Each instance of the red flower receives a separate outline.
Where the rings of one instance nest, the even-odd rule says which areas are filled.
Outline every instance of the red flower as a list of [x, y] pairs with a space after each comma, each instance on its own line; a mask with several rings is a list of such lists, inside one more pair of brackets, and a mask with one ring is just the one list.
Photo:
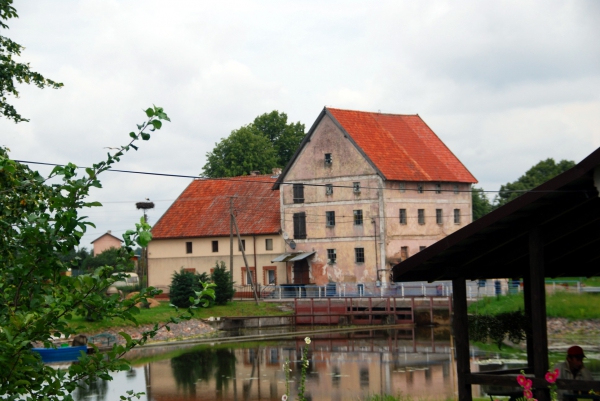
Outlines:
[[555, 383], [558, 377], [559, 371], [558, 369], [555, 369], [554, 372], [550, 371], [547, 374], [546, 372], [545, 378], [548, 383]]
[[525, 376], [521, 374], [517, 376], [517, 381], [519, 385], [524, 386], [527, 380]]
[[523, 393], [524, 397], [529, 400], [530, 399], [534, 398], [533, 397], [532, 391], [528, 389], [525, 389]]
[[524, 389], [526, 390], [530, 390], [532, 387], [532, 381], [529, 379], [528, 378], [523, 386]]

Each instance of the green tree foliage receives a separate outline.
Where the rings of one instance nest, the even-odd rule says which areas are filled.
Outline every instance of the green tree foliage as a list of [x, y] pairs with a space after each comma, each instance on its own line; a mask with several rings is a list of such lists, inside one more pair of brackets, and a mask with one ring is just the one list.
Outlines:
[[[17, 89], [17, 84], [33, 84], [40, 88], [49, 87], [57, 89], [63, 86], [63, 84], [45, 78], [41, 74], [31, 70], [29, 63], [19, 63], [14, 59], [19, 58], [24, 47], [4, 36], [0, 35], [0, 115], [12, 120], [16, 123], [25, 121], [29, 121], [18, 113], [14, 106], [7, 102], [7, 96], [19, 97], [19, 92]], [[11, 18], [18, 18], [16, 10], [12, 5], [13, 0], [0, 0], [0, 29], [8, 29], [8, 25], [4, 22]]]
[[[123, 248], [116, 248], [112, 247], [95, 256], [91, 255], [83, 261], [83, 268], [87, 270], [94, 270], [99, 267], [104, 266], [112, 266], [117, 271], [132, 272], [134, 269], [134, 265], [133, 261], [129, 256], [129, 252]], [[127, 263], [121, 264], [118, 262], [124, 259]]]
[[478, 219], [490, 212], [493, 208], [493, 206], [482, 188], [472, 187], [472, 201], [473, 221]]
[[169, 291], [170, 302], [177, 307], [186, 308], [190, 307], [193, 303], [189, 298], [195, 298], [197, 292], [201, 292], [204, 288], [203, 283], [209, 281], [209, 276], [205, 273], [199, 274], [181, 269], [179, 272], [173, 272], [172, 279]]
[[207, 153], [207, 162], [203, 167], [203, 176], [213, 178], [247, 175], [252, 171], [259, 171], [263, 174], [270, 174], [273, 167], [284, 167], [288, 163], [304, 137], [304, 124], [298, 123], [287, 123], [287, 114], [275, 111], [259, 116], [250, 124], [233, 131], [230, 136], [221, 140], [212, 151]]
[[269, 139], [275, 149], [277, 156], [277, 167], [285, 167], [291, 159], [303, 139], [305, 135], [305, 126], [299, 122], [287, 124], [287, 114], [276, 111], [269, 112], [256, 117], [254, 121], [251, 125]]
[[232, 300], [235, 292], [231, 275], [223, 261], [217, 261], [215, 267], [212, 272], [211, 277], [212, 282], [216, 285], [215, 289], [216, 293], [216, 297], [215, 302], [218, 305], [224, 305], [228, 302]]
[[134, 245], [145, 247], [151, 239], [150, 228], [143, 220], [123, 235], [124, 247], [130, 254], [125, 258], [120, 258], [118, 267], [102, 266], [88, 274], [75, 277], [64, 275], [72, 263], [60, 259], [77, 248], [87, 228], [94, 225], [79, 214], [83, 209], [102, 205], [86, 200], [91, 188], [100, 188], [99, 175], [110, 168], [132, 149], [136, 149], [138, 140], [149, 140], [151, 131], [162, 128], [162, 121], [169, 120], [161, 107], [146, 109], [147, 120], [138, 126], [138, 132], [130, 132], [131, 142], [108, 154], [106, 159], [82, 171], [73, 164], [58, 166], [45, 178], [25, 165], [10, 159], [7, 149], [0, 148], [0, 364], [0, 399], [71, 400], [71, 394], [82, 382], [88, 385], [98, 378], [110, 380], [109, 371], [129, 369], [129, 363], [120, 358], [134, 346], [145, 343], [158, 329], [145, 332], [140, 340], [134, 340], [124, 333], [125, 345], [115, 344], [109, 352], [81, 356], [78, 364], [73, 364], [67, 369], [59, 369], [43, 364], [38, 354], [30, 350], [32, 341], [52, 347], [51, 336], [77, 334], [79, 328], [68, 326], [70, 317], [98, 313], [107, 318], [135, 323], [136, 304], [161, 292], [153, 288], [147, 288], [129, 300], [120, 300], [117, 295], [109, 296], [102, 295], [115, 280], [111, 274], [128, 261]]
[[525, 192], [534, 188], [575, 166], [575, 161], [561, 160], [558, 164], [551, 158], [541, 161], [530, 169], [516, 181], [502, 185], [499, 193], [495, 199], [495, 207], [499, 207], [513, 200]]
[[88, 258], [92, 257], [91, 253], [84, 247], [78, 249], [73, 249], [66, 254], [67, 255], [57, 254], [60, 261], [68, 266], [73, 270], [83, 270], [85, 262]]

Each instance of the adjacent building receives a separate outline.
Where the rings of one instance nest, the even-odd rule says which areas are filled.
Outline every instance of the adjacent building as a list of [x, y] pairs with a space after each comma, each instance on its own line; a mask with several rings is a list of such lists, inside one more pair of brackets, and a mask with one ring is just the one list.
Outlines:
[[280, 226], [280, 209], [279, 190], [271, 190], [277, 176], [251, 175], [248, 176], [218, 179], [196, 179], [189, 185], [153, 227], [152, 231], [153, 239], [148, 246], [148, 268], [149, 284], [167, 293], [173, 273], [182, 269], [200, 273], [210, 273], [217, 263], [223, 261], [228, 269], [230, 265], [230, 237], [231, 229], [230, 210], [233, 210], [252, 277], [248, 276], [237, 236], [233, 239], [233, 279], [237, 285], [250, 284], [250, 279], [262, 285], [287, 283], [285, 263], [270, 262], [284, 251], [285, 242], [279, 234]]
[[[472, 221], [471, 184], [478, 182], [468, 170], [418, 115], [399, 115], [324, 108], [290, 162], [272, 188], [280, 195], [280, 219], [282, 230], [296, 243], [296, 251], [309, 256], [293, 262], [290, 272], [290, 283], [323, 285], [327, 283], [389, 285], [391, 267]], [[295, 256], [284, 252], [277, 260], [289, 260]]]
[[96, 256], [108, 249], [113, 248], [120, 249], [124, 241], [113, 235], [112, 236], [111, 230], [109, 230], [104, 234], [90, 242], [93, 246], [93, 256]]

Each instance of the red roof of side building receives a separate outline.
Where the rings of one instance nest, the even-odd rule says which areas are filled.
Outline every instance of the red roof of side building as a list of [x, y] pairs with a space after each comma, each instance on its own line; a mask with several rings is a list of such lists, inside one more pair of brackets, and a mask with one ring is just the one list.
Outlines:
[[234, 197], [233, 206], [239, 230], [241, 235], [262, 234], [276, 234], [280, 229], [280, 217], [279, 190], [272, 190], [272, 185], [277, 179], [262, 175], [215, 179], [198, 179], [193, 181], [183, 192], [153, 227], [152, 234], [154, 239], [226, 236], [230, 236], [230, 198]]
[[401, 115], [345, 110], [332, 108], [325, 108], [325, 113], [331, 116], [349, 136], [387, 180], [410, 181], [435, 181], [477, 183], [476, 179], [439, 138], [418, 115]]

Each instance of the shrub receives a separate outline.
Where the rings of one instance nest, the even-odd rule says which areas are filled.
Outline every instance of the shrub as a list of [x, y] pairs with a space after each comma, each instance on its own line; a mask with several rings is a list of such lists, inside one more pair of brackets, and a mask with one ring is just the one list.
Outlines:
[[185, 308], [192, 306], [192, 302], [190, 302], [190, 297], [196, 298], [195, 292], [199, 292], [203, 289], [200, 282], [206, 282], [210, 280], [206, 273], [199, 274], [186, 271], [182, 269], [180, 271], [173, 274], [170, 289], [170, 300], [172, 304], [178, 307]]
[[211, 275], [212, 282], [216, 285], [215, 289], [215, 293], [216, 297], [215, 302], [218, 305], [224, 305], [233, 298], [235, 291], [234, 291], [232, 278], [230, 272], [226, 268], [226, 264], [222, 261], [217, 261], [214, 269]]

